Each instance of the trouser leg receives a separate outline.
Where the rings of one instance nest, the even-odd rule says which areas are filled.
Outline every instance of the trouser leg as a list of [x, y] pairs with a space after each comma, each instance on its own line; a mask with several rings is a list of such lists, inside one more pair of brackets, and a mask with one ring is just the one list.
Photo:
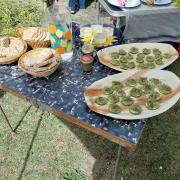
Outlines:
[[78, 1], [76, 0], [69, 0], [68, 7], [72, 10], [76, 10], [78, 7]]
[[79, 0], [79, 5], [80, 9], [85, 9], [85, 2], [87, 1], [83, 0]]

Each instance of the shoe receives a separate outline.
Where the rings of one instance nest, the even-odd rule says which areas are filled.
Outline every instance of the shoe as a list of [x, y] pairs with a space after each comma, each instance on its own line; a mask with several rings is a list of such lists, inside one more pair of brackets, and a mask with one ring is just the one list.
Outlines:
[[71, 15], [72, 14], [74, 14], [78, 11], [76, 10], [70, 10]]
[[71, 14], [74, 14], [79, 10], [77, 9], [74, 10], [69, 7], [67, 7], [67, 8]]

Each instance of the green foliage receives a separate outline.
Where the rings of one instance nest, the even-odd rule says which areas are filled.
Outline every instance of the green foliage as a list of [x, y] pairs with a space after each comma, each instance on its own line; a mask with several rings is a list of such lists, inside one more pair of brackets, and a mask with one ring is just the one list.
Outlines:
[[176, 7], [180, 8], [180, 0], [175, 0], [175, 3]]
[[14, 27], [17, 25], [22, 25], [35, 26], [39, 25], [41, 16], [42, 16], [42, 5], [36, 1], [34, 0], [27, 0], [22, 2], [16, 1], [12, 2], [11, 0], [1, 0], [0, 3], [0, 35], [14, 35]]
[[72, 170], [66, 173], [65, 174], [62, 178], [61, 180], [85, 180], [84, 176], [77, 170]]

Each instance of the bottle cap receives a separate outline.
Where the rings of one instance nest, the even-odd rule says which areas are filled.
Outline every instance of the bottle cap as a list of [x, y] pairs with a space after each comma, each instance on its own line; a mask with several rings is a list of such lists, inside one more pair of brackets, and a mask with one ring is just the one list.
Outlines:
[[80, 61], [83, 63], [87, 63], [87, 64], [92, 62], [94, 59], [92, 56], [88, 55], [83, 55], [80, 57]]

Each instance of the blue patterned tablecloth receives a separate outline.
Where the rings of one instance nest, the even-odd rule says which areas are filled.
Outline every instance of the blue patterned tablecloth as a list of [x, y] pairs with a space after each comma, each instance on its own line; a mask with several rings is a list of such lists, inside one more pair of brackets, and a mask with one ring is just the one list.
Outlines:
[[0, 83], [7, 88], [25, 96], [30, 100], [35, 102], [40, 105], [43, 105], [49, 109], [53, 108], [59, 111], [63, 112], [76, 118], [96, 128], [106, 132], [132, 144], [136, 145], [141, 135], [145, 122], [141, 120], [128, 121], [115, 119], [95, 113], [95, 112], [90, 111], [85, 102], [84, 95], [84, 88], [89, 86], [94, 82], [107, 76], [114, 74], [118, 72], [102, 65], [97, 61], [94, 62], [93, 72], [89, 73], [84, 73], [81, 67], [81, 63], [76, 56], [71, 62], [62, 62], [59, 68], [55, 73], [50, 76], [46, 78], [35, 78], [31, 76], [26, 74], [20, 70], [16, 64], [10, 65], [0, 66]]

